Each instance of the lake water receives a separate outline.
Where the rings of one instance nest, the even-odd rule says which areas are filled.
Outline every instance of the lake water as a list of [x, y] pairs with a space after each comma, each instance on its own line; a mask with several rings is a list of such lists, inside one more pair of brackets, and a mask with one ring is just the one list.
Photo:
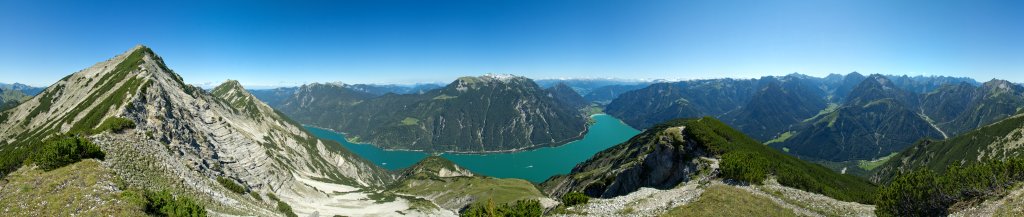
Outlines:
[[[518, 178], [537, 183], [542, 182], [552, 175], [568, 173], [577, 164], [588, 159], [598, 152], [623, 142], [641, 132], [630, 127], [614, 117], [602, 114], [592, 116], [596, 122], [590, 126], [589, 131], [582, 139], [557, 147], [548, 147], [512, 153], [476, 154], [442, 154], [441, 156], [450, 160], [461, 166], [479, 174], [502, 178]], [[394, 170], [405, 168], [410, 166], [429, 155], [428, 153], [413, 151], [389, 151], [381, 149], [369, 144], [357, 144], [349, 142], [340, 134], [319, 128], [307, 127], [309, 131], [321, 138], [335, 140], [358, 155], [387, 169]]]

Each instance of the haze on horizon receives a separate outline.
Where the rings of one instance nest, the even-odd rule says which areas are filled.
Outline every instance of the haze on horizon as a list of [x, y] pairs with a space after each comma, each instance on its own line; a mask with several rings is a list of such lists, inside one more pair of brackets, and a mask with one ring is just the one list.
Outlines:
[[505, 72], [534, 78], [606, 78], [645, 79], [748, 78], [797, 72], [814, 76], [857, 71], [863, 74], [932, 75], [971, 77], [982, 82], [995, 78], [1024, 83], [1024, 2], [1016, 1], [662, 1], [641, 2], [608, 0], [588, 1], [339, 1], [283, 2], [259, 1], [106, 2], [58, 1], [0, 1], [0, 59], [0, 82], [18, 82], [43, 86], [141, 43], [158, 52], [189, 83], [207, 85], [233, 78], [250, 87], [291, 86], [312, 82], [393, 83], [448, 82], [460, 76]]

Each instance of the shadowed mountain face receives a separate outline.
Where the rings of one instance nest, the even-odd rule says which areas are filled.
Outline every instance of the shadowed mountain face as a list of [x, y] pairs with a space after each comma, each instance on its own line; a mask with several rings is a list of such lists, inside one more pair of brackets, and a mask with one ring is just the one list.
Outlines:
[[701, 80], [672, 83], [663, 83], [653, 84], [645, 88], [624, 93], [607, 105], [605, 111], [621, 119], [626, 123], [635, 128], [642, 129], [664, 121], [684, 117], [721, 116], [729, 112], [737, 110], [747, 103], [758, 89], [756, 80], [717, 79], [719, 80]]
[[537, 147], [560, 145], [581, 137], [585, 131], [586, 119], [579, 110], [579, 96], [569, 89], [551, 89], [557, 92], [542, 89], [531, 80], [523, 77], [499, 75], [490, 75], [478, 77], [463, 77], [442, 88], [418, 94], [387, 94], [375, 97], [340, 85], [306, 85], [278, 109], [303, 123], [344, 132], [353, 140], [370, 143], [387, 149], [410, 149], [443, 152], [483, 152], [517, 150]]
[[771, 145], [778, 147], [785, 147], [792, 154], [833, 161], [842, 161], [852, 159], [869, 159], [901, 150], [918, 139], [925, 138], [942, 138], [942, 133], [937, 129], [932, 127], [929, 122], [916, 113], [916, 95], [897, 88], [886, 77], [879, 75], [872, 75], [854, 89], [845, 105], [832, 112], [821, 115], [794, 129], [795, 135], [783, 142]]
[[944, 85], [924, 94], [916, 94], [902, 89], [885, 76], [872, 75], [859, 85], [850, 95], [846, 104], [832, 112], [821, 115], [792, 130], [792, 136], [784, 141], [772, 144], [772, 146], [789, 149], [792, 154], [834, 161], [841, 161], [853, 159], [871, 159], [897, 152], [922, 139], [943, 139], [1005, 118], [1017, 112], [1024, 103], [1020, 87], [1003, 81], [990, 81], [978, 88], [966, 82]]
[[784, 132], [793, 125], [813, 116], [826, 107], [825, 92], [799, 78], [791, 77], [784, 77], [781, 81], [769, 78], [762, 79], [762, 88], [752, 97], [750, 101], [739, 110], [726, 114], [722, 119], [736, 128], [759, 140], [764, 141], [775, 137]]
[[550, 93], [552, 97], [564, 105], [571, 107], [571, 108], [580, 109], [590, 104], [587, 100], [586, 100], [570, 87], [564, 83], [560, 83], [550, 88], [545, 90]]
[[601, 104], [607, 104], [609, 103], [623, 93], [634, 90], [640, 89], [646, 87], [651, 84], [645, 83], [641, 84], [629, 85], [612, 85], [596, 88], [589, 92], [583, 97], [588, 101], [593, 102]]

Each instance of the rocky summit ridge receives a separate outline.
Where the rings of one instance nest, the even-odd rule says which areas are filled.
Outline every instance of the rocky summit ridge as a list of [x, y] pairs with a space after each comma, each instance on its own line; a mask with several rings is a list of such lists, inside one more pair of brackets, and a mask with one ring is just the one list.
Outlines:
[[[236, 81], [228, 81], [209, 92], [184, 83], [181, 77], [168, 68], [160, 57], [147, 47], [139, 45], [124, 53], [63, 78], [35, 97], [16, 107], [0, 113], [0, 150], [6, 154], [28, 152], [40, 141], [60, 135], [83, 135], [101, 147], [106, 154], [103, 166], [110, 169], [127, 183], [126, 187], [151, 190], [170, 189], [175, 195], [190, 195], [206, 205], [211, 213], [266, 216], [278, 213], [273, 200], [230, 192], [214, 180], [230, 180], [242, 186], [249, 195], [274, 195], [274, 199], [291, 205], [294, 212], [302, 215], [319, 214], [372, 215], [379, 212], [390, 213], [397, 211], [415, 212], [407, 201], [401, 199], [378, 203], [362, 193], [354, 193], [341, 197], [337, 193], [380, 188], [394, 181], [395, 175], [353, 154], [336, 143], [319, 139], [250, 94]], [[136, 127], [119, 133], [95, 131], [95, 127], [104, 121], [115, 117], [130, 120]], [[6, 172], [19, 166], [15, 163], [5, 163]], [[431, 213], [440, 211], [429, 207], [423, 209]], [[376, 206], [359, 207], [363, 204], [376, 204]]]

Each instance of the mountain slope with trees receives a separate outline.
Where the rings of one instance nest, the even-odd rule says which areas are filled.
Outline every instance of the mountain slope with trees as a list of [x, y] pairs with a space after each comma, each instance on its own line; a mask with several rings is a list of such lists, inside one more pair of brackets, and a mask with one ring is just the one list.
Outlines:
[[463, 77], [442, 88], [418, 94], [387, 94], [377, 97], [362, 95], [341, 86], [322, 88], [305, 87], [278, 109], [300, 122], [345, 133], [351, 140], [369, 143], [388, 149], [407, 149], [437, 152], [482, 152], [509, 151], [560, 145], [582, 137], [586, 129], [586, 118], [576, 105], [568, 104], [556, 98], [563, 96], [542, 89], [531, 80], [523, 77], [506, 75], [488, 75], [477, 77]]

